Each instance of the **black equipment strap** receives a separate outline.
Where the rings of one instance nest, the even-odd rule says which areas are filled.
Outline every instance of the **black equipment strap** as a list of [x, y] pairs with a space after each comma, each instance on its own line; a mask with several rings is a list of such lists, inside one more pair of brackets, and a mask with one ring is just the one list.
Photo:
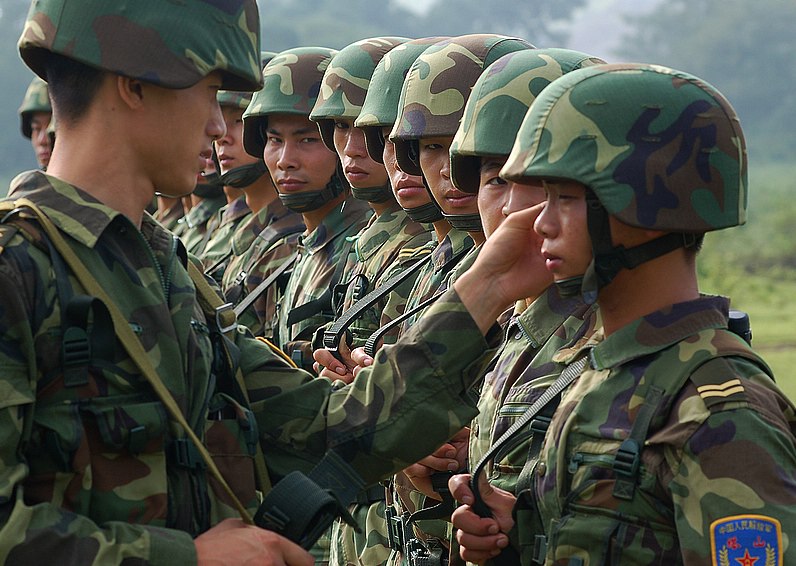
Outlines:
[[235, 306], [233, 310], [238, 317], [251, 305], [284, 273], [294, 264], [298, 257], [298, 253], [295, 253], [255, 287], [239, 304]]
[[390, 292], [419, 271], [431, 258], [430, 254], [422, 258], [400, 273], [396, 275], [363, 297], [343, 313], [323, 334], [323, 346], [336, 356], [341, 339], [351, 324], [360, 317], [369, 308], [375, 304]]
[[444, 289], [436, 293], [400, 316], [381, 327], [367, 339], [364, 348], [366, 354], [372, 357], [375, 353], [377, 345], [384, 335], [402, 322], [433, 303], [448, 289]]

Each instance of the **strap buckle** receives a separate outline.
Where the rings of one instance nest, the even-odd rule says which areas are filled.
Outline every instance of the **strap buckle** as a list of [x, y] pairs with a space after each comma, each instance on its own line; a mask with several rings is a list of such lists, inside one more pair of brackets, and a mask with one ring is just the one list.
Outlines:
[[[226, 303], [221, 305], [215, 309], [215, 322], [217, 327], [222, 334], [225, 334], [233, 330], [237, 327], [237, 317], [234, 312], [234, 307], [232, 303]], [[228, 313], [232, 314], [231, 318]], [[225, 318], [228, 322], [224, 322]]]

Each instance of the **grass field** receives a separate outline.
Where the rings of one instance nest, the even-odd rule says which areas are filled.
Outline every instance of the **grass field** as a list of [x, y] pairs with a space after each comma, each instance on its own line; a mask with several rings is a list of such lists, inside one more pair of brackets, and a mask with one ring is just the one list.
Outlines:
[[792, 400], [796, 401], [796, 262], [796, 238], [792, 227], [796, 218], [796, 207], [792, 198], [796, 191], [796, 165], [751, 167], [749, 220], [743, 227], [707, 235], [704, 249], [699, 258], [700, 287], [703, 291], [730, 296], [732, 307], [749, 313], [753, 336], [753, 345], [773, 369], [779, 385]]

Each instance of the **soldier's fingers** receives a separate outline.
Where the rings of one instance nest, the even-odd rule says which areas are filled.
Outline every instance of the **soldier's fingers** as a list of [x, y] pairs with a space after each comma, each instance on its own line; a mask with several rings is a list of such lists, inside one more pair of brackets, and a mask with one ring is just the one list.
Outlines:
[[470, 486], [470, 480], [471, 476], [468, 474], [458, 474], [450, 477], [448, 484], [448, 488], [455, 500], [468, 505], [473, 503], [474, 499]]
[[271, 531], [260, 529], [260, 538], [264, 548], [268, 551], [263, 557], [263, 563], [272, 566], [278, 566], [282, 564], [289, 566], [312, 566], [314, 563], [314, 558], [308, 552], [298, 545], [287, 539]]
[[364, 348], [355, 348], [351, 353], [351, 357], [353, 361], [357, 366], [366, 367], [372, 365], [373, 361], [373, 357], [366, 355]]

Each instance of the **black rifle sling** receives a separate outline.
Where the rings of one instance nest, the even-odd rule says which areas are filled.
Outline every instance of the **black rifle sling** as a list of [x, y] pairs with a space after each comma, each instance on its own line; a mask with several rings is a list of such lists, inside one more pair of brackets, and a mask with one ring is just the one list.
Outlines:
[[430, 255], [422, 258], [403, 271], [391, 278], [382, 285], [373, 290], [356, 302], [348, 309], [324, 332], [322, 345], [333, 353], [337, 351], [342, 337], [353, 322], [361, 317], [364, 312], [418, 271], [426, 263], [430, 260]]
[[430, 305], [438, 299], [443, 294], [447, 291], [447, 288], [436, 293], [400, 316], [381, 327], [367, 339], [364, 349], [367, 355], [373, 357], [377, 348], [378, 343], [386, 333], [402, 322]]
[[[528, 436], [517, 435], [528, 423], [572, 382], [581, 374], [588, 364], [588, 356], [583, 356], [566, 367], [561, 374], [523, 414], [492, 446], [473, 469], [471, 480], [471, 487], [474, 501], [471, 507], [481, 517], [491, 517], [491, 512], [482, 499], [478, 486], [478, 478], [488, 463], [493, 459], [495, 455], [511, 443], [515, 443]], [[520, 375], [517, 381], [521, 383], [524, 375]]]
[[298, 257], [298, 252], [294, 254], [262, 281], [237, 305], [233, 309], [236, 315], [239, 316], [251, 305], [284, 273], [294, 264]]
[[287, 320], [287, 324], [288, 328], [311, 317], [324, 311], [331, 311], [332, 307], [332, 291], [341, 278], [349, 256], [353, 244], [349, 242], [345, 250], [341, 255], [328, 286], [320, 297], [293, 308], [289, 312]]

